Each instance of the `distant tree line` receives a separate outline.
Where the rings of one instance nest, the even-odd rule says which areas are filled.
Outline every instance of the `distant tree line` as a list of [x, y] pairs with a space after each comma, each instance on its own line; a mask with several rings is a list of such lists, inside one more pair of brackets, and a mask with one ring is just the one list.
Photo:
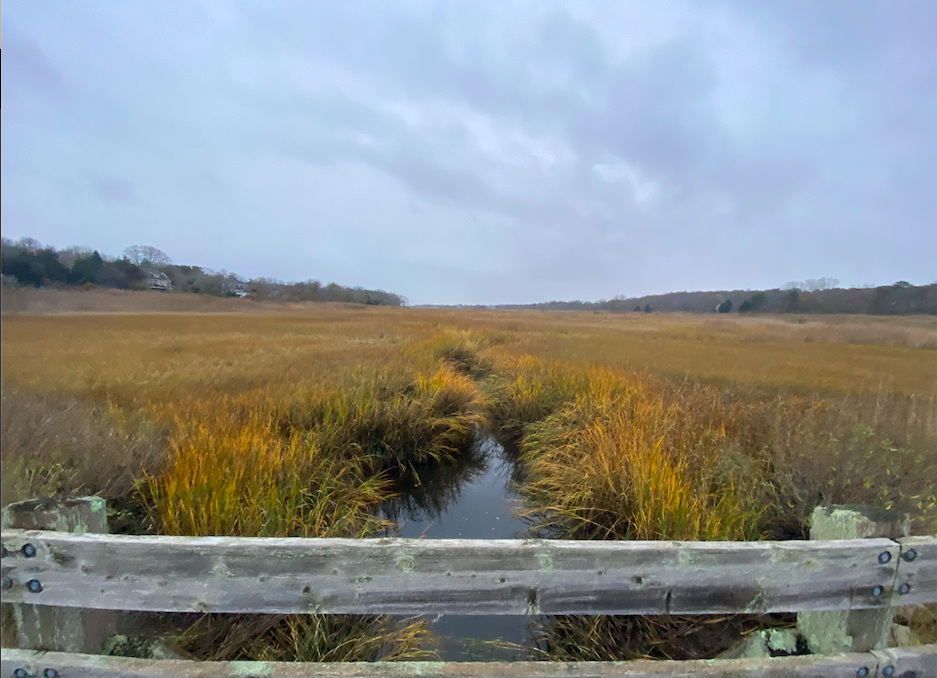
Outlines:
[[289, 283], [269, 278], [256, 278], [249, 281], [247, 289], [249, 295], [258, 299], [274, 299], [282, 301], [322, 301], [351, 303], [371, 305], [402, 306], [407, 305], [407, 299], [399, 295], [381, 290], [370, 290], [359, 287], [345, 287], [335, 283], [323, 284], [317, 280], [310, 280], [303, 282]]
[[838, 288], [834, 279], [826, 278], [802, 283], [789, 283], [781, 289], [757, 291], [747, 290], [696, 292], [681, 292], [632, 298], [622, 296], [596, 302], [572, 301], [556, 301], [527, 305], [505, 305], [496, 307], [505, 309], [582, 310], [624, 312], [760, 313], [849, 314], [901, 315], [920, 314], [937, 315], [937, 284], [916, 286], [901, 280], [892, 285], [856, 288]]
[[164, 273], [172, 283], [171, 293], [192, 293], [223, 297], [240, 296], [258, 300], [297, 301], [328, 301], [390, 306], [407, 305], [407, 298], [381, 290], [369, 290], [358, 287], [347, 287], [332, 283], [324, 285], [317, 280], [295, 283], [268, 278], [257, 278], [245, 281], [229, 271], [215, 271], [197, 266], [174, 264], [169, 256], [157, 248], [145, 245], [136, 245], [126, 248], [121, 257], [112, 257], [86, 248], [75, 246], [60, 250], [42, 244], [29, 237], [14, 241], [2, 237], [2, 284], [25, 287], [98, 287], [135, 290], [148, 290], [147, 279], [154, 274]]
[[141, 267], [125, 258], [102, 257], [98, 252], [78, 247], [71, 247], [59, 252], [30, 238], [24, 238], [15, 242], [3, 237], [0, 246], [0, 269], [5, 283], [24, 286], [41, 287], [48, 285], [65, 286], [81, 286], [94, 285], [123, 289], [142, 288], [145, 274]]

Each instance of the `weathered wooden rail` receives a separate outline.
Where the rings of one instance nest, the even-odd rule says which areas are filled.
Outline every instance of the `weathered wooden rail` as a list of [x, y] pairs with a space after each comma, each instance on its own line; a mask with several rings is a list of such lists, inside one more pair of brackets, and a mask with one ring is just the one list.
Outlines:
[[[35, 653], [28, 650], [2, 650], [2, 675], [257, 676], [482, 675], [527, 676], [781, 675], [804, 676], [937, 676], [937, 646], [894, 650], [883, 650], [895, 606], [937, 602], [937, 536], [769, 542], [623, 542], [518, 540], [307, 539], [132, 536], [22, 529], [2, 530], [2, 600], [23, 609], [77, 610], [83, 608], [164, 612], [460, 614], [696, 614], [798, 612], [817, 646], [845, 654], [763, 659], [729, 659], [700, 662], [536, 663], [493, 664], [419, 663], [396, 665], [316, 665], [236, 662], [224, 663], [142, 660], [75, 653]], [[839, 623], [843, 627], [836, 645], [819, 636]]]
[[348, 539], [248, 538], [133, 536], [10, 530], [3, 532], [4, 601], [66, 607], [176, 612], [277, 613], [497, 614], [707, 614], [733, 612], [758, 613], [877, 608], [931, 601], [934, 595], [937, 537], [830, 541], [736, 542]]
[[279, 662], [201, 662], [181, 660], [151, 660], [49, 652], [43, 653], [3, 649], [0, 670], [3, 676], [65, 678], [159, 678], [183, 676], [202, 678], [377, 678], [491, 678], [606, 678], [621, 676], [632, 678], [678, 678], [682, 677], [723, 678], [878, 678], [931, 678], [937, 674], [937, 646], [926, 646], [921, 648], [895, 649], [828, 656], [797, 656], [767, 659], [701, 660], [689, 661], [565, 662], [459, 662], [333, 663], [311, 664]]

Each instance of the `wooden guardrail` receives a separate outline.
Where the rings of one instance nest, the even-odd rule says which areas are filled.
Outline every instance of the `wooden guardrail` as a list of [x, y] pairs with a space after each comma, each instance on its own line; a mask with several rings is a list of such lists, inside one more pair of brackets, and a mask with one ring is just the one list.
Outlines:
[[[850, 654], [755, 660], [715, 660], [706, 662], [580, 663], [563, 665], [536, 663], [498, 664], [416, 663], [393, 666], [260, 664], [138, 660], [71, 653], [34, 654], [26, 650], [3, 650], [3, 675], [106, 675], [165, 676], [278, 675], [481, 675], [542, 676], [671, 675], [937, 676], [937, 645], [898, 651], [880, 650], [896, 605], [937, 602], [937, 536], [769, 542], [333, 539], [132, 536], [4, 528], [2, 562], [3, 601], [24, 609], [64, 610], [85, 608], [163, 612], [463, 614], [692, 614], [800, 612], [815, 627], [844, 626], [845, 640], [831, 650]], [[861, 641], [860, 624], [871, 629]]]
[[937, 645], [914, 648], [886, 650], [828, 656], [797, 656], [761, 659], [601, 662], [428, 662], [322, 663], [318, 664], [279, 662], [202, 662], [182, 660], [152, 660], [51, 652], [45, 653], [3, 649], [0, 674], [20, 678], [163, 678], [183, 676], [202, 678], [374, 678], [379, 676], [390, 678], [609, 678], [615, 676], [634, 678], [690, 677], [713, 678], [890, 678], [933, 678], [937, 673]]
[[828, 541], [714, 542], [507, 540], [330, 539], [133, 536], [7, 530], [1, 534], [7, 554], [3, 557], [4, 601], [65, 607], [173, 612], [278, 613], [496, 614], [670, 614], [759, 613], [878, 608], [932, 601], [934, 595], [937, 537]]

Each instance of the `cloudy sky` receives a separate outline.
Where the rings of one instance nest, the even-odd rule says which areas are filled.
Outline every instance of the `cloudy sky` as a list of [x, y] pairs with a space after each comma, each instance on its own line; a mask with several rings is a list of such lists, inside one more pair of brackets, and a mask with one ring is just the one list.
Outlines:
[[846, 285], [937, 280], [937, 3], [931, 0], [734, 2], [503, 2], [185, 2], [4, 0], [2, 23], [2, 232], [5, 237], [29, 236], [58, 247], [81, 243], [115, 255], [132, 243], [159, 246], [177, 262], [289, 280], [315, 279], [396, 291], [416, 303], [492, 303], [604, 298], [681, 290], [776, 287], [790, 280], [832, 276]]

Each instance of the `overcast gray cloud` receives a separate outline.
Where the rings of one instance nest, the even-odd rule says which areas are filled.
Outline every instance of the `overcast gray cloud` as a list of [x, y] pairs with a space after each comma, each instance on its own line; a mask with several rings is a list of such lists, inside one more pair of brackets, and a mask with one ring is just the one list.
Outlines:
[[2, 97], [2, 226], [5, 237], [28, 235], [57, 246], [82, 243], [114, 254], [133, 243], [156, 245], [180, 262], [295, 280], [312, 277], [393, 290], [418, 303], [489, 303], [608, 297], [690, 289], [774, 287], [788, 280], [832, 276], [848, 284], [935, 281], [937, 271], [937, 4], [926, 0], [867, 2], [566, 2], [415, 3], [199, 2], [176, 3], [9, 0], [3, 4]]

